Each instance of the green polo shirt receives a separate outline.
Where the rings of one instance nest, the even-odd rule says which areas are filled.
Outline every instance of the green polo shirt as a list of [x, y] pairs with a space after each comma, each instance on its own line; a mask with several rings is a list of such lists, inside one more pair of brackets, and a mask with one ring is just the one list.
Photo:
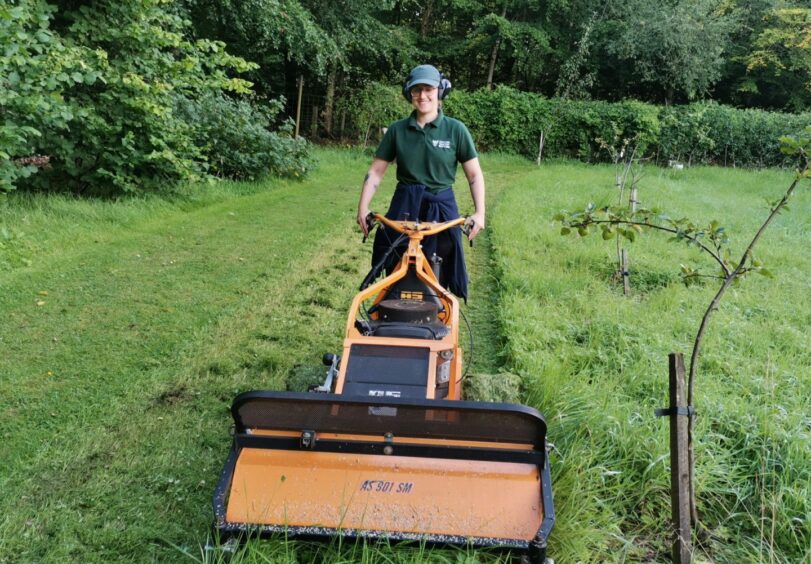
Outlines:
[[389, 127], [376, 151], [375, 156], [388, 162], [397, 161], [397, 181], [406, 184], [423, 184], [434, 194], [454, 185], [458, 162], [464, 163], [478, 156], [470, 132], [462, 122], [444, 115], [440, 109], [438, 117], [420, 129], [415, 119], [416, 111], [410, 117], [395, 122]]

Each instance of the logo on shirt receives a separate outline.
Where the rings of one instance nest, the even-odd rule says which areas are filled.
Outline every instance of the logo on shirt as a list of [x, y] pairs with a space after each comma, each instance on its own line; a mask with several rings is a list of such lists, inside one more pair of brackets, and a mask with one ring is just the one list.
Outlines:
[[432, 140], [433, 146], [437, 148], [444, 149], [450, 149], [450, 141], [448, 140]]

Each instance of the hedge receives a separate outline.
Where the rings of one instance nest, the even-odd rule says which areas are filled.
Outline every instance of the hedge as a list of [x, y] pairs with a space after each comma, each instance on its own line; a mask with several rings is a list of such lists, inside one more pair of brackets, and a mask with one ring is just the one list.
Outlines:
[[[637, 155], [648, 157], [662, 164], [675, 160], [689, 164], [712, 164], [728, 166], [757, 167], [782, 166], [789, 163], [779, 149], [779, 137], [798, 133], [811, 124], [811, 113], [792, 114], [751, 109], [739, 109], [708, 102], [662, 107], [635, 101], [611, 102], [552, 99], [502, 86], [491, 91], [481, 90], [470, 92], [455, 90], [444, 103], [446, 113], [463, 121], [469, 127], [479, 149], [517, 153], [532, 158], [537, 158], [540, 133], [544, 133], [544, 158], [556, 157], [575, 158], [588, 162], [611, 161], [610, 147], [618, 148], [626, 141], [637, 145]], [[376, 108], [368, 108], [362, 103], [352, 106], [349, 117], [357, 113], [365, 133], [371, 124], [384, 128], [392, 115], [405, 114], [409, 109], [393, 95], [394, 89], [377, 84], [369, 85], [370, 96], [355, 96], [355, 100], [375, 100]], [[380, 109], [380, 100], [391, 100], [396, 107]], [[380, 92], [392, 89], [392, 96], [382, 96]]]

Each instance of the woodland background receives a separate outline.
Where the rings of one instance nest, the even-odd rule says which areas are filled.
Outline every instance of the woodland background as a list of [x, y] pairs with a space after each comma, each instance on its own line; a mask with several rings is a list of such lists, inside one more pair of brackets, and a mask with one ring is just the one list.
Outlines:
[[457, 92], [448, 100], [447, 111], [469, 123], [482, 148], [536, 156], [541, 132], [545, 133], [547, 155], [606, 161], [610, 148], [632, 143], [659, 162], [675, 160], [758, 167], [783, 164], [776, 138], [808, 126], [811, 100], [811, 10], [806, 3], [777, 0], [637, 0], [618, 3], [605, 1], [359, 0], [139, 0], [128, 2], [20, 0], [0, 3], [0, 192], [18, 188], [102, 195], [168, 190], [182, 183], [208, 177], [253, 178], [269, 174], [300, 178], [313, 167], [305, 140], [291, 136], [299, 85], [305, 94], [303, 135], [311, 140], [371, 144], [383, 125], [409, 112], [398, 86], [412, 65], [433, 62], [453, 81]]

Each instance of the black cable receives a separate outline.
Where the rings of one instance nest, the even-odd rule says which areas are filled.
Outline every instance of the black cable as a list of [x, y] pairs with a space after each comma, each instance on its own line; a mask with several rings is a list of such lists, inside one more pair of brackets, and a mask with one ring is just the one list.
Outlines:
[[399, 235], [391, 245], [378, 263], [374, 265], [364, 279], [360, 286], [360, 290], [363, 290], [369, 286], [377, 277], [383, 269], [389, 257], [401, 242], [407, 238], [407, 235], [403, 233]]
[[470, 339], [470, 343], [469, 362], [465, 362], [465, 369], [462, 376], [462, 381], [466, 378], [470, 367], [473, 363], [474, 355], [474, 339], [472, 329], [467, 317], [460, 306], [460, 312], [465, 323], [467, 327]]

